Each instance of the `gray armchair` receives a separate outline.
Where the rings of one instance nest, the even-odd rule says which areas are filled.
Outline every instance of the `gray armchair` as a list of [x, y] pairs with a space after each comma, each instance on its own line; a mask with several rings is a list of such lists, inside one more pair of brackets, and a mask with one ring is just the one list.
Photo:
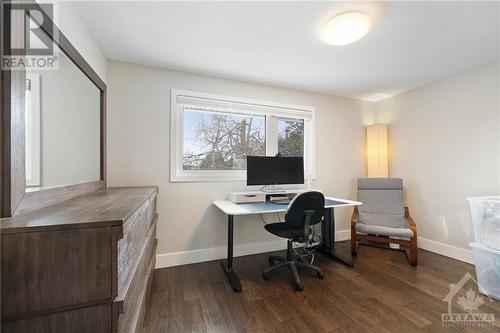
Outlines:
[[398, 244], [408, 247], [408, 249], [404, 249], [411, 265], [417, 265], [417, 228], [412, 218], [410, 217], [408, 207], [404, 207], [403, 184], [402, 179], [394, 178], [364, 178], [358, 180], [358, 200], [364, 204], [355, 208], [352, 216], [351, 225], [351, 251], [353, 255], [357, 254], [358, 244], [363, 244], [364, 241], [380, 243], [389, 243]]

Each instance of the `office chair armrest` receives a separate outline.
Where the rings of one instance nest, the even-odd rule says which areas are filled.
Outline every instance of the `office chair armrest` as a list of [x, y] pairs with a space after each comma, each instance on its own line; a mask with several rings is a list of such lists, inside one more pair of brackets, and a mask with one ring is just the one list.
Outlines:
[[359, 212], [357, 207], [354, 207], [353, 213], [351, 219], [351, 225], [354, 225], [359, 222]]

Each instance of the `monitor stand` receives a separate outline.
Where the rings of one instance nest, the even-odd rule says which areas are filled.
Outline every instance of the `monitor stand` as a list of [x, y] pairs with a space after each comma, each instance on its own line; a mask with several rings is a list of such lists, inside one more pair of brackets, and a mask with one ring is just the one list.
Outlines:
[[[273, 186], [275, 185], [264, 185], [261, 190], [261, 192], [263, 192], [267, 194], [273, 194], [286, 193], [287, 191], [283, 189], [277, 189]], [[266, 188], [267, 187], [269, 188]]]

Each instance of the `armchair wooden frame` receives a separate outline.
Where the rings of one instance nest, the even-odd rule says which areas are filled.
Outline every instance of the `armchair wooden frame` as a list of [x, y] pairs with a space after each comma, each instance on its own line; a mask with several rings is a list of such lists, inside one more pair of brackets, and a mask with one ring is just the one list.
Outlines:
[[[407, 248], [402, 249], [406, 254], [410, 264], [416, 267], [417, 263], [417, 227], [410, 215], [408, 207], [404, 207], [405, 217], [408, 222], [409, 226], [413, 233], [413, 237], [409, 240], [397, 239], [389, 238], [389, 236], [374, 235], [368, 234], [357, 234], [355, 227], [359, 220], [359, 211], [355, 206], [351, 220], [351, 253], [356, 256], [359, 244], [376, 246], [377, 243], [381, 243], [390, 244], [388, 243], [398, 244], [407, 247]], [[372, 244], [373, 241], [376, 244]]]

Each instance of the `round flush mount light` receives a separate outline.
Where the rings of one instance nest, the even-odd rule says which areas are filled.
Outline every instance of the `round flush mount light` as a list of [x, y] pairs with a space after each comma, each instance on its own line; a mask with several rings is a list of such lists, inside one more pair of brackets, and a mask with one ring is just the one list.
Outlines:
[[360, 12], [349, 12], [347, 13], [341, 14], [332, 18], [323, 25], [321, 32], [321, 39], [326, 43], [332, 45], [345, 45], [350, 44], [364, 37], [371, 28], [371, 20], [369, 16]]

